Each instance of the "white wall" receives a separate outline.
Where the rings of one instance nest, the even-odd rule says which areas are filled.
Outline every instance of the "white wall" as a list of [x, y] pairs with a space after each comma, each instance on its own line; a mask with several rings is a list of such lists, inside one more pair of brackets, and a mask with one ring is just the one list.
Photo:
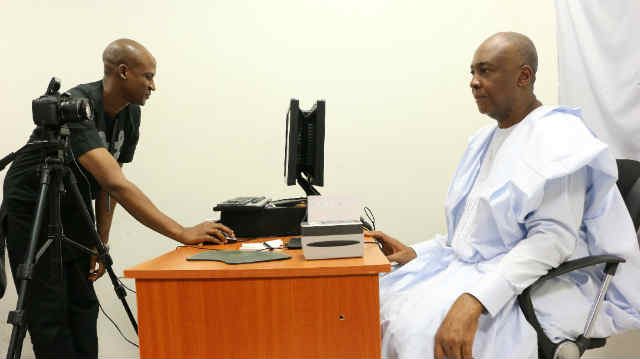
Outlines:
[[[183, 224], [195, 224], [212, 215], [211, 208], [216, 202], [238, 195], [265, 194], [277, 199], [302, 194], [298, 187], [285, 188], [282, 176], [285, 114], [290, 97], [298, 97], [306, 108], [319, 98], [327, 101], [327, 134], [325, 148], [325, 187], [320, 189], [323, 194], [354, 194], [374, 210], [379, 228], [407, 242], [417, 242], [444, 230], [443, 202], [449, 180], [470, 134], [493, 120], [478, 114], [468, 86], [469, 66], [474, 50], [484, 38], [497, 31], [512, 30], [528, 34], [538, 47], [540, 63], [536, 90], [543, 103], [554, 103], [557, 97], [557, 72], [554, 7], [552, 2], [508, 1], [390, 1], [386, 0], [268, 1], [57, 1], [55, 7], [44, 1], [1, 1], [0, 6], [0, 156], [20, 147], [33, 127], [29, 101], [41, 94], [53, 74], [61, 78], [65, 89], [82, 82], [94, 81], [101, 77], [101, 52], [108, 41], [125, 36], [144, 43], [158, 60], [157, 89], [143, 110], [142, 135], [133, 165], [126, 166], [126, 175], [146, 192], [158, 206]], [[173, 248], [177, 244], [142, 227], [119, 207], [112, 226], [111, 245], [118, 272]], [[125, 343], [102, 315], [99, 324], [101, 357], [134, 357], [136, 349]], [[106, 277], [96, 284], [102, 304], [130, 337], [132, 331]], [[16, 303], [13, 286], [0, 304], [0, 321]], [[5, 347], [12, 327], [0, 325], [0, 347]], [[32, 355], [29, 343], [24, 349], [25, 357]], [[128, 298], [135, 310], [134, 297]]]

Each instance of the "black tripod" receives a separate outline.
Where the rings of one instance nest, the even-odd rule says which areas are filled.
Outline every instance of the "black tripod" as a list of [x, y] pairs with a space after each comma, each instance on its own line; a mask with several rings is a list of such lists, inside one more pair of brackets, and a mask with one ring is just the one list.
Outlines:
[[[43, 140], [30, 142], [15, 153], [12, 153], [0, 160], [0, 172], [9, 163], [15, 159], [18, 153], [30, 151], [41, 150], [44, 155], [44, 159], [41, 166], [41, 177], [34, 222], [31, 232], [26, 256], [23, 263], [19, 267], [16, 277], [19, 281], [17, 306], [15, 310], [9, 313], [7, 322], [13, 325], [10, 341], [7, 354], [7, 359], [15, 359], [20, 358], [24, 338], [26, 334], [25, 307], [30, 282], [37, 262], [47, 249], [52, 250], [51, 245], [55, 243], [61, 254], [63, 244], [71, 245], [88, 254], [96, 255], [99, 261], [104, 264], [117, 296], [121, 301], [132, 325], [137, 334], [138, 329], [136, 321], [125, 298], [126, 294], [125, 288], [119, 281], [112, 268], [113, 261], [98, 234], [92, 216], [86, 206], [77, 184], [76, 178], [65, 161], [68, 150], [68, 143], [70, 132], [66, 125], [60, 126], [41, 126]], [[60, 212], [61, 196], [65, 191], [65, 181], [70, 191], [71, 199], [78, 210], [80, 219], [85, 225], [87, 230], [95, 243], [96, 251], [73, 241], [64, 235]], [[48, 208], [48, 220], [47, 237], [45, 243], [36, 251], [43, 221], [45, 208]]]

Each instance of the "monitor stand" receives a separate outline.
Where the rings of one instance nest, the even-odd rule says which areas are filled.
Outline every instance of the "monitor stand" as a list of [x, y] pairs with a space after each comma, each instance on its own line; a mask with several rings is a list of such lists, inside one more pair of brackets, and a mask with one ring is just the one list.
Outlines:
[[297, 181], [298, 183], [302, 188], [307, 196], [312, 195], [320, 195], [320, 193], [311, 185], [307, 179], [302, 176], [303, 175], [299, 173], [297, 176]]

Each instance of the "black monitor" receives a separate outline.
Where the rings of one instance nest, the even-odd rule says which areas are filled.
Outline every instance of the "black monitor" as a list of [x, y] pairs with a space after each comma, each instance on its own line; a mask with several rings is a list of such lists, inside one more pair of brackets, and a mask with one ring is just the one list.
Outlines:
[[292, 99], [287, 116], [284, 172], [286, 184], [290, 186], [297, 182], [304, 190], [307, 195], [319, 195], [319, 192], [312, 186], [323, 186], [324, 154], [325, 122], [325, 101], [317, 101], [310, 111], [304, 111], [299, 108], [299, 103], [298, 99]]

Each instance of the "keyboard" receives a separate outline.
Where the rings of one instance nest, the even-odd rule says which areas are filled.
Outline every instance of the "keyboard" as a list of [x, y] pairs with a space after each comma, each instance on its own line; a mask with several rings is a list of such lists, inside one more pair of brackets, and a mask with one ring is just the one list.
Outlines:
[[265, 205], [270, 202], [270, 198], [263, 196], [248, 196], [246, 197], [237, 197], [227, 200], [216, 205], [213, 209], [214, 211], [229, 210], [254, 210], [264, 208]]

